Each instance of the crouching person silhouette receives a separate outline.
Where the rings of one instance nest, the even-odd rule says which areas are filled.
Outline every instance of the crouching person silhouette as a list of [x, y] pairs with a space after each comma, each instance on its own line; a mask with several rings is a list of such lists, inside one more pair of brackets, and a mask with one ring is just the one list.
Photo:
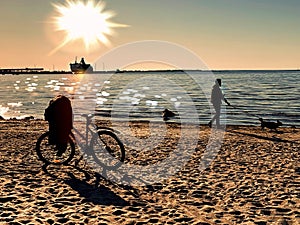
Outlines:
[[45, 110], [45, 120], [48, 121], [49, 127], [49, 144], [55, 145], [58, 151], [56, 156], [61, 156], [66, 150], [70, 134], [73, 127], [73, 114], [72, 110], [71, 101], [66, 97], [62, 95], [58, 95], [49, 102], [49, 106]]

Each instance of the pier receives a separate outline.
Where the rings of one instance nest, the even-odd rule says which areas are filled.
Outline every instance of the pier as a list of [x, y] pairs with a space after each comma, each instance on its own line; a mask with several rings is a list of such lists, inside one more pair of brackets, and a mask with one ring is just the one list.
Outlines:
[[11, 75], [28, 74], [72, 74], [72, 72], [70, 71], [62, 71], [64, 70], [58, 71], [48, 71], [43, 69], [45, 68], [19, 68], [5, 69], [1, 69], [0, 67], [0, 74], [5, 75]]
[[6, 69], [0, 69], [0, 74], [5, 75], [5, 74], [9, 74], [16, 75], [26, 73], [36, 73], [40, 72], [44, 70], [44, 68], [10, 68]]

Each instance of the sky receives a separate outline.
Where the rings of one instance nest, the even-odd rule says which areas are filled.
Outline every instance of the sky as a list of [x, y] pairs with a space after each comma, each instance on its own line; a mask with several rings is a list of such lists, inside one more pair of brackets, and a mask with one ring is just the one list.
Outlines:
[[[93, 63], [100, 57], [113, 49], [136, 41], [155, 40], [173, 43], [188, 49], [194, 53], [211, 69], [300, 69], [300, 1], [296, 0], [188, 0], [105, 0], [106, 5], [103, 11], [115, 11], [115, 16], [109, 19], [111, 22], [129, 25], [125, 27], [113, 27], [114, 34], [107, 36], [111, 44], [107, 46], [101, 43], [89, 50], [79, 41], [70, 44], [62, 47], [53, 52], [63, 40], [64, 34], [60, 31], [55, 30], [53, 24], [53, 18], [57, 14], [53, 4], [65, 5], [67, 1], [57, 0], [1, 0], [0, 5], [0, 27], [1, 31], [0, 42], [0, 68], [42, 67], [48, 70], [69, 70], [69, 63], [74, 61], [76, 56], [80, 58], [84, 56], [87, 62]], [[117, 69], [111, 68], [107, 64], [105, 69]], [[183, 68], [187, 69], [198, 69], [196, 68]]]

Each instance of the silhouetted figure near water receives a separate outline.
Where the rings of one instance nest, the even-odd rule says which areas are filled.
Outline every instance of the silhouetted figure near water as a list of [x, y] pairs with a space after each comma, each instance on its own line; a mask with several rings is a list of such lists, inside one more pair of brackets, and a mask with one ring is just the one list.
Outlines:
[[210, 128], [211, 127], [213, 122], [216, 120], [216, 124], [217, 128], [221, 128], [220, 124], [220, 120], [221, 108], [222, 100], [229, 105], [231, 105], [230, 104], [224, 96], [220, 87], [221, 87], [221, 79], [216, 79], [215, 83], [212, 89], [211, 96], [211, 103], [212, 103], [215, 110], [215, 114], [214, 116], [208, 124]]
[[58, 150], [58, 156], [62, 155], [65, 152], [71, 131], [73, 127], [73, 114], [70, 100], [66, 97], [62, 95], [58, 95], [53, 99], [49, 102], [49, 106], [45, 110], [45, 119], [49, 124], [49, 144], [55, 144]]
[[168, 109], [164, 109], [163, 114], [162, 112], [162, 116], [165, 121], [170, 119], [170, 118], [175, 116], [175, 113], [171, 111]]

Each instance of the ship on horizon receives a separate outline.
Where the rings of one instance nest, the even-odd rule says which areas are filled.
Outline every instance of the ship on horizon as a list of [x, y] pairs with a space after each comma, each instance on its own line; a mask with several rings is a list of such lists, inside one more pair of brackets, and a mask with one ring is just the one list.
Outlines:
[[93, 73], [93, 68], [90, 64], [86, 64], [84, 58], [81, 58], [80, 62], [78, 64], [77, 60], [77, 56], [74, 63], [70, 63], [70, 68], [72, 72], [73, 73], [78, 74], [89, 73]]

